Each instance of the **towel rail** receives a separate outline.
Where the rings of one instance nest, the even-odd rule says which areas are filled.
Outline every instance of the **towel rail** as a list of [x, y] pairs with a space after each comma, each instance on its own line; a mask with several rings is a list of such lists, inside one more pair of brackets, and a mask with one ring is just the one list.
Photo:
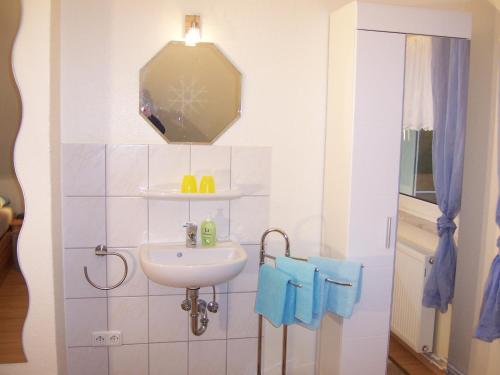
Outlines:
[[[294, 257], [290, 255], [290, 242], [288, 236], [284, 230], [277, 228], [271, 228], [262, 233], [260, 244], [260, 253], [259, 266], [262, 266], [265, 262], [266, 257], [275, 261], [276, 257], [265, 253], [265, 240], [268, 235], [272, 233], [276, 233], [281, 234], [285, 241], [285, 256], [300, 261], [309, 261], [306, 258]], [[262, 375], [262, 348], [263, 326], [263, 316], [259, 314], [258, 323], [258, 342], [257, 375]], [[287, 345], [287, 334], [288, 326], [283, 324], [282, 353], [282, 375], [286, 375]], [[350, 282], [340, 281], [333, 280], [329, 278], [326, 278], [326, 282], [341, 286], [351, 287], [354, 285]], [[304, 285], [290, 281], [289, 283], [293, 286], [301, 289]], [[319, 268], [314, 271], [319, 272]]]
[[115, 284], [111, 286], [101, 286], [93, 282], [90, 278], [88, 274], [87, 266], [84, 266], [84, 275], [88, 283], [97, 289], [102, 290], [111, 290], [116, 288], [122, 284], [126, 278], [128, 273], [128, 265], [126, 260], [124, 256], [118, 253], [114, 252], [108, 252], [106, 245], [98, 245], [95, 249], [95, 255], [100, 256], [115, 256], [119, 257], [122, 261], [124, 265], [124, 272], [122, 278]]
[[[262, 266], [265, 262], [265, 258], [276, 259], [275, 257], [265, 253], [265, 240], [267, 236], [271, 233], [277, 233], [281, 234], [285, 241], [285, 256], [290, 258], [290, 245], [289, 238], [285, 231], [281, 229], [277, 228], [270, 228], [263, 233], [261, 237], [260, 248], [260, 257], [259, 266]], [[263, 326], [263, 316], [259, 314], [258, 323], [258, 342], [257, 375], [262, 375], [262, 348]], [[282, 375], [286, 375], [286, 366], [287, 344], [287, 325], [283, 325], [282, 352]], [[291, 285], [301, 288], [303, 286], [290, 281]]]
[[[351, 287], [354, 285], [350, 282], [346, 281], [337, 281], [326, 277], [325, 281], [336, 285], [343, 286]], [[299, 261], [303, 261], [307, 262], [308, 260], [304, 258], [289, 256], [289, 258], [294, 259]], [[264, 253], [264, 257], [269, 259], [276, 260], [276, 257]], [[303, 285], [290, 282], [290, 284], [296, 287], [302, 288], [304, 286]], [[315, 270], [316, 272], [320, 272], [320, 271], [317, 267]]]

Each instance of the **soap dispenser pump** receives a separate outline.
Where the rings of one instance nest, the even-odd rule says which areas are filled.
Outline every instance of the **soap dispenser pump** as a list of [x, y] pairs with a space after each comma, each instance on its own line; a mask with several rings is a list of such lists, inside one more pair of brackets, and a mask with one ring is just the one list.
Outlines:
[[216, 226], [214, 221], [209, 217], [208, 217], [202, 222], [200, 230], [201, 238], [201, 246], [204, 247], [214, 247], [216, 244]]

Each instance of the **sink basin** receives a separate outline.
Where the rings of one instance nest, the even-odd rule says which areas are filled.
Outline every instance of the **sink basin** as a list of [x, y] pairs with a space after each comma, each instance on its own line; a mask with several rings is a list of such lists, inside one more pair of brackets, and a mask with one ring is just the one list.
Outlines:
[[241, 272], [247, 261], [247, 255], [244, 249], [234, 241], [218, 242], [215, 248], [187, 248], [184, 243], [163, 243], [143, 244], [139, 246], [139, 254], [141, 267], [148, 278], [157, 283], [171, 287], [186, 288], [199, 288], [223, 283], [235, 277]]

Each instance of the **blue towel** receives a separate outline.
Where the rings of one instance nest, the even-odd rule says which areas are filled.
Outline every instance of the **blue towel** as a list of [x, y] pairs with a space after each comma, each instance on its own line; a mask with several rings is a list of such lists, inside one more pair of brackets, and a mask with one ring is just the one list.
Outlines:
[[297, 319], [296, 318], [296, 323], [308, 329], [312, 330], [316, 330], [320, 327], [322, 318], [323, 318], [326, 311], [326, 305], [328, 294], [329, 286], [326, 282], [327, 275], [320, 272], [315, 272], [314, 287], [313, 310], [313, 318], [311, 323], [309, 324], [304, 323]]
[[[296, 298], [296, 294], [297, 288], [288, 283], [287, 290], [284, 313], [283, 316], [283, 325], [289, 325], [295, 323]], [[277, 270], [279, 273], [283, 271]]]
[[296, 296], [295, 317], [303, 323], [308, 324], [312, 324], [313, 320], [314, 285], [314, 283], [316, 266], [303, 261], [299, 261], [286, 257], [276, 257], [276, 268], [290, 275], [293, 281], [299, 284], [302, 284], [302, 288], [296, 288]]
[[283, 324], [290, 324], [294, 321], [295, 301], [295, 288], [289, 283], [291, 279], [289, 275], [269, 265], [265, 264], [261, 266], [259, 273], [258, 287], [255, 305], [255, 311], [268, 319], [276, 328]]
[[310, 257], [309, 262], [316, 265], [319, 268], [320, 272], [325, 274], [330, 279], [342, 282], [349, 282], [353, 284], [352, 287], [336, 285], [332, 283], [328, 283], [328, 294], [326, 306], [326, 310], [345, 318], [349, 318], [352, 314], [355, 304], [360, 301], [362, 282], [362, 267], [361, 263], [352, 261], [338, 260], [320, 257]]

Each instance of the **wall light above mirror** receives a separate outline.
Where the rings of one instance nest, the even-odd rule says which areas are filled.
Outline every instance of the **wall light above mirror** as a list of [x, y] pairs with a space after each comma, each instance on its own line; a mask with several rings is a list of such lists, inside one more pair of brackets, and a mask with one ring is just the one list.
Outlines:
[[200, 42], [201, 38], [200, 21], [200, 16], [196, 15], [186, 15], [185, 18], [185, 44], [188, 46], [196, 46], [196, 44]]
[[140, 114], [168, 143], [211, 144], [240, 117], [241, 99], [241, 74], [238, 70], [213, 43], [195, 43], [196, 33], [199, 37], [200, 16], [187, 16], [185, 22], [186, 42], [171, 41], [152, 58], [140, 71]]

